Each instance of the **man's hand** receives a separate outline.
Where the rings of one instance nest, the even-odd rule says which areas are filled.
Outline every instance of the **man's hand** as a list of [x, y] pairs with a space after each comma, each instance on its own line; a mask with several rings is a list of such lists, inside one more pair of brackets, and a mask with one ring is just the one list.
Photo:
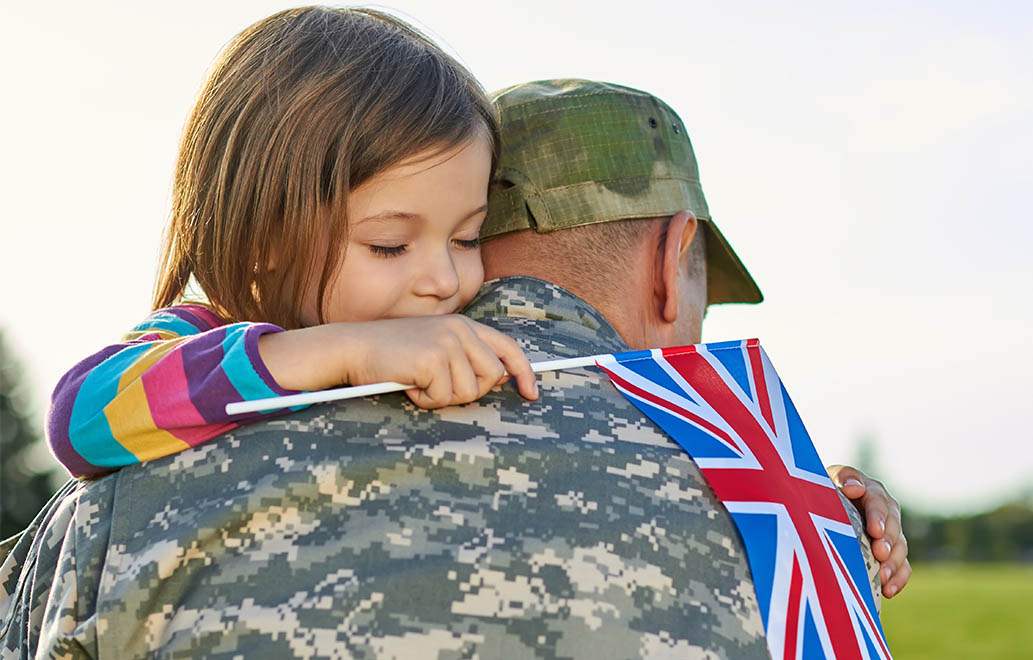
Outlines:
[[832, 480], [845, 496], [852, 501], [866, 522], [866, 530], [871, 538], [872, 553], [881, 564], [880, 575], [883, 597], [892, 598], [907, 584], [912, 572], [907, 556], [908, 550], [907, 541], [901, 529], [901, 511], [898, 502], [891, 497], [881, 482], [871, 478], [855, 468], [841, 465], [831, 465], [826, 468]]

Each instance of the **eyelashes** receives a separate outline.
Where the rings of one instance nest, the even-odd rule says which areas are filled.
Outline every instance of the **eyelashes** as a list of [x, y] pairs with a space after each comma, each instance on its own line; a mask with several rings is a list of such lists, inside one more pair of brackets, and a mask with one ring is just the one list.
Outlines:
[[391, 257], [398, 256], [404, 253], [407, 247], [406, 245], [394, 246], [388, 246], [372, 245], [368, 245], [369, 250], [375, 255], [383, 257]]
[[[385, 246], [370, 244], [367, 246], [371, 253], [377, 256], [384, 257], [394, 257], [399, 256], [406, 252], [408, 248], [407, 244], [395, 246]], [[470, 250], [479, 248], [481, 243], [479, 238], [473, 239], [453, 239], [452, 241], [458, 248]]]

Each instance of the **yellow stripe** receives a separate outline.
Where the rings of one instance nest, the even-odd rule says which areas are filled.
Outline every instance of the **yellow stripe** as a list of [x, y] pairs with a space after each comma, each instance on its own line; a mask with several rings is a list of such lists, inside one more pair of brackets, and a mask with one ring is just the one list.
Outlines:
[[133, 381], [141, 377], [143, 373], [159, 360], [177, 347], [181, 343], [190, 337], [177, 338], [177, 339], [161, 341], [140, 355], [140, 357], [123, 373], [119, 380], [118, 389], [120, 391], [127, 387]]
[[179, 452], [190, 447], [187, 443], [164, 430], [156, 428], [145, 393], [142, 380], [137, 379], [127, 387], [120, 390], [119, 395], [105, 407], [104, 411], [113, 435], [119, 443], [139, 460], [143, 461]]
[[146, 370], [188, 338], [184, 337], [160, 342], [142, 354], [121, 376], [118, 385], [118, 395], [103, 409], [113, 436], [128, 451], [134, 454], [140, 462], [188, 449], [190, 445], [166, 431], [156, 428], [141, 377]]

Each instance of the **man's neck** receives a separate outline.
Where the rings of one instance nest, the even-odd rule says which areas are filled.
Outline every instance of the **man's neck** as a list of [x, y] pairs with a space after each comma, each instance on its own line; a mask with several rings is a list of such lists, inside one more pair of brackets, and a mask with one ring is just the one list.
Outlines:
[[[533, 252], [525, 249], [511, 249], [509, 245], [502, 249], [502, 242], [511, 239], [505, 237], [488, 242], [485, 247], [485, 275], [487, 280], [516, 276], [531, 277], [552, 283], [574, 294], [599, 311], [631, 347], [640, 348], [655, 345], [657, 331], [651, 327], [650, 319], [655, 319], [656, 313], [652, 308], [653, 300], [651, 285], [643, 281], [643, 273], [647, 267], [632, 269], [623, 280], [614, 287], [604, 289], [579, 280], [568, 272], [562, 264], [543, 264], [533, 257]], [[516, 243], [515, 247], [525, 247]]]

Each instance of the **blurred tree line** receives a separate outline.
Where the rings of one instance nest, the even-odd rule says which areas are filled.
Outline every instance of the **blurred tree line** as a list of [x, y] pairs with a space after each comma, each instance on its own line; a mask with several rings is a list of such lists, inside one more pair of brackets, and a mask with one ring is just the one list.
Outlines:
[[[1001, 562], [1033, 563], [1033, 487], [1011, 502], [977, 514], [946, 516], [921, 513], [904, 506], [902, 512], [903, 530], [908, 541], [910, 562], [944, 561]], [[875, 478], [884, 473], [880, 466], [876, 442], [871, 434], [863, 434], [857, 442], [852, 463]]]
[[1027, 496], [989, 511], [971, 515], [946, 517], [915, 513], [905, 508], [903, 512], [903, 528], [909, 545], [909, 558], [912, 562], [929, 561], [963, 561], [986, 562], [999, 561], [1033, 563], [1033, 497]]
[[29, 388], [22, 365], [14, 354], [0, 328], [0, 540], [10, 537], [26, 528], [55, 491], [54, 483], [59, 473], [42, 442], [42, 432], [33, 418]]

